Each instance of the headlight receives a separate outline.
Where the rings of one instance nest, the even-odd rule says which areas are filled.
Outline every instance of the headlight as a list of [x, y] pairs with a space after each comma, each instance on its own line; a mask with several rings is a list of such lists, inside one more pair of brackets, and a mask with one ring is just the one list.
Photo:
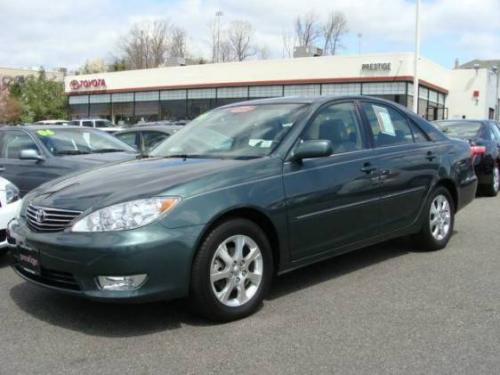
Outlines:
[[6, 186], [6, 203], [8, 204], [13, 203], [20, 199], [20, 192], [18, 188], [12, 184], [8, 183]]
[[76, 222], [72, 228], [72, 232], [96, 232], [117, 231], [134, 229], [148, 224], [169, 211], [179, 202], [180, 198], [166, 197], [156, 197], [154, 198], [137, 200], [118, 204], [101, 209], [89, 214]]

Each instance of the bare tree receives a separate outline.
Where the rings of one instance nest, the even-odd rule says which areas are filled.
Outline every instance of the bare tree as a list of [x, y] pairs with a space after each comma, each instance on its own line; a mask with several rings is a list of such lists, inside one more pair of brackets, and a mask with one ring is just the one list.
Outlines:
[[298, 42], [300, 46], [307, 47], [312, 47], [320, 35], [320, 30], [318, 18], [314, 12], [311, 11], [306, 14], [302, 16], [298, 16], [295, 21], [295, 35]]
[[234, 59], [238, 61], [242, 61], [256, 54], [256, 49], [252, 45], [252, 39], [254, 32], [252, 25], [246, 21], [233, 21], [227, 31], [227, 41], [231, 48]]
[[187, 55], [187, 35], [184, 29], [177, 27], [173, 27], [171, 33], [171, 40], [169, 48], [169, 57], [178, 57], [185, 58]]
[[229, 41], [225, 38], [221, 38], [219, 42], [218, 53], [219, 62], [224, 62], [235, 61], [235, 56], [233, 52], [233, 49]]
[[154, 21], [147, 21], [134, 24], [126, 36], [121, 41], [120, 48], [123, 53], [123, 57], [131, 69], [139, 69], [156, 67], [164, 63], [169, 49], [170, 35], [170, 24], [165, 20], [158, 20]]
[[331, 11], [326, 22], [322, 27], [322, 31], [324, 42], [323, 49], [323, 53], [326, 54], [335, 55], [339, 49], [343, 46], [340, 44], [342, 36], [348, 31], [347, 26], [347, 21], [345, 15], [341, 12]]

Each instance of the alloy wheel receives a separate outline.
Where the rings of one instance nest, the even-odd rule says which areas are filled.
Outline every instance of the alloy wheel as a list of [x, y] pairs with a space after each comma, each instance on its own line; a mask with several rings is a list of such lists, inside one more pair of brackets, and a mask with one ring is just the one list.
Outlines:
[[262, 280], [263, 275], [264, 263], [261, 251], [256, 242], [248, 236], [244, 235], [235, 235], [226, 239], [219, 245], [212, 258], [210, 269], [210, 281], [212, 290], [219, 302], [230, 307], [238, 307], [243, 305], [252, 299], [258, 290]]
[[433, 200], [430, 207], [429, 220], [430, 230], [432, 235], [436, 240], [441, 241], [446, 238], [449, 233], [451, 226], [451, 207], [449, 202], [447, 198], [443, 195], [439, 193]]
[[493, 190], [494, 192], [498, 192], [500, 188], [500, 172], [498, 167], [495, 167], [493, 173]]

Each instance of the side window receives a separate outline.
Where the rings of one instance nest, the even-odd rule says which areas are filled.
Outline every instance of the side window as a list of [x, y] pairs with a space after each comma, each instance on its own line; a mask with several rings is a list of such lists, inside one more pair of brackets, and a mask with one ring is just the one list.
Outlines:
[[146, 150], [150, 150], [156, 146], [168, 137], [169, 135], [165, 133], [153, 131], [146, 131], [142, 133], [143, 135], [144, 146]]
[[495, 123], [491, 123], [491, 128], [496, 141], [499, 143], [500, 143], [500, 130], [496, 125]]
[[412, 134], [406, 117], [395, 110], [382, 104], [364, 103], [363, 108], [369, 122], [373, 134], [375, 147], [380, 147], [411, 143], [414, 142]]
[[429, 140], [428, 138], [422, 130], [415, 124], [411, 121], [410, 122], [410, 127], [413, 134], [414, 140], [416, 143], [420, 143], [429, 142]]
[[22, 150], [31, 149], [40, 152], [38, 148], [30, 136], [24, 133], [20, 132], [7, 132], [3, 138], [2, 157], [9, 159], [18, 159]]
[[80, 122], [76, 120], [72, 120], [74, 121], [70, 121], [69, 124], [70, 125], [75, 126], [79, 126], [80, 124]]
[[356, 108], [352, 102], [333, 104], [322, 109], [318, 113], [303, 135], [302, 139], [307, 140], [331, 140], [334, 153], [340, 153], [358, 150], [363, 148], [360, 126], [356, 113]]
[[127, 144], [135, 149], [139, 148], [138, 147], [136, 140], [136, 133], [134, 132], [131, 132], [127, 133], [119, 134], [115, 135], [118, 139]]
[[82, 121], [82, 126], [87, 127], [93, 127], [93, 125], [92, 121]]

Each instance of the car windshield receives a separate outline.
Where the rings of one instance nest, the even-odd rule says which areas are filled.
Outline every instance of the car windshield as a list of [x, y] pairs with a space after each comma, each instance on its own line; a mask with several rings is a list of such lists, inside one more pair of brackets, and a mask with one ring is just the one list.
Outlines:
[[85, 129], [52, 128], [36, 130], [36, 135], [53, 155], [72, 155], [98, 153], [117, 152], [134, 152], [133, 148], [110, 135], [100, 131], [95, 131], [91, 129]]
[[217, 109], [206, 113], [197, 118], [163, 142], [150, 155], [154, 157], [201, 157], [224, 158], [254, 158], [269, 155], [286, 135], [297, 120], [307, 109], [310, 105], [302, 104], [261, 104], [259, 105], [243, 105]]
[[438, 121], [434, 123], [439, 127], [439, 129], [443, 132], [449, 137], [464, 139], [472, 139], [477, 137], [481, 128], [482, 124], [480, 122], [472, 121]]

